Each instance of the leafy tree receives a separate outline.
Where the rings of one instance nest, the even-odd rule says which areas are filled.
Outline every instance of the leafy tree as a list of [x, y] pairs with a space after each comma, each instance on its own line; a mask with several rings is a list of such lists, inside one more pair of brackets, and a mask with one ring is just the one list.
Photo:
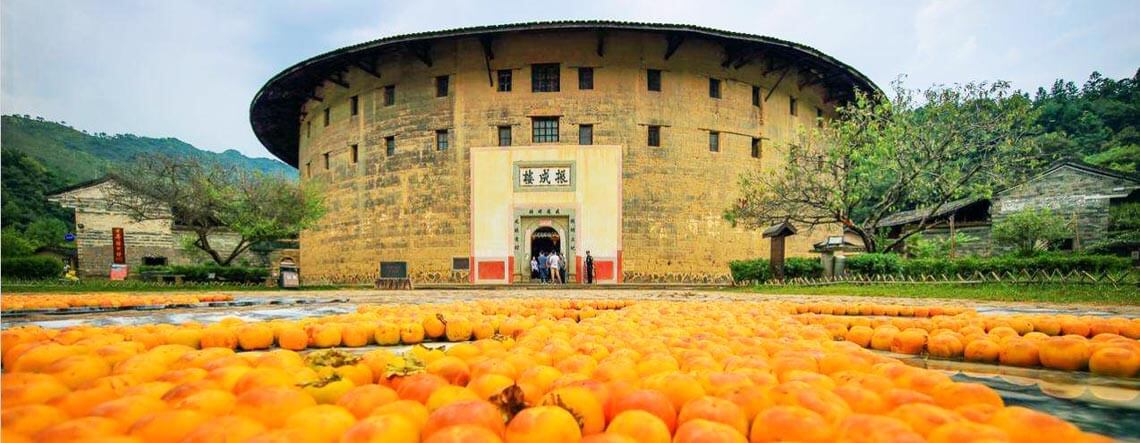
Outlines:
[[64, 237], [68, 230], [68, 225], [62, 221], [52, 218], [42, 218], [33, 222], [25, 229], [24, 234], [28, 241], [37, 249], [46, 246], [52, 246], [57, 245], [64, 241]]
[[4, 258], [8, 258], [29, 256], [33, 254], [35, 249], [31, 243], [19, 231], [12, 227], [8, 227], [0, 231], [0, 254]]
[[[861, 237], [868, 252], [895, 250], [908, 238], [929, 228], [934, 221], [928, 216], [954, 199], [989, 196], [993, 190], [1018, 181], [1034, 164], [1036, 153], [1028, 137], [1032, 135], [1034, 117], [1027, 97], [1011, 92], [1006, 82], [972, 84], [950, 87], [936, 87], [921, 91], [906, 89], [900, 80], [893, 83], [893, 98], [858, 94], [853, 102], [838, 110], [838, 118], [825, 128], [800, 133], [796, 141], [784, 147], [785, 159], [774, 171], [758, 170], [742, 175], [739, 185], [743, 195], [734, 206], [726, 210], [725, 216], [730, 222], [762, 227], [786, 221], [803, 226], [842, 225]], [[913, 228], [895, 239], [883, 239], [876, 235], [878, 223], [889, 213], [921, 206], [929, 209]]]
[[1072, 82], [1057, 80], [1050, 89], [1039, 88], [1033, 100], [1034, 109], [1039, 112], [1037, 122], [1043, 130], [1037, 141], [1044, 155], [1053, 160], [1074, 158], [1105, 167], [1131, 173], [1136, 173], [1138, 157], [1136, 146], [1140, 146], [1140, 69], [1133, 77], [1115, 80], [1094, 72], [1080, 88]]
[[1134, 144], [1128, 145], [1116, 146], [1104, 151], [1084, 157], [1084, 161], [1097, 165], [1123, 172], [1130, 173], [1135, 173], [1140, 171], [1140, 145]]
[[24, 228], [38, 219], [51, 218], [70, 223], [71, 217], [70, 212], [56, 204], [48, 201], [46, 196], [56, 189], [63, 187], [64, 183], [56, 174], [31, 157], [21, 152], [3, 148], [0, 152], [0, 161], [3, 165], [3, 173], [0, 177], [0, 199], [3, 203], [2, 210], [2, 226]]
[[[118, 186], [111, 196], [113, 205], [125, 209], [136, 220], [170, 219], [194, 232], [193, 245], [204, 252], [219, 265], [228, 266], [236, 257], [256, 243], [294, 237], [302, 230], [312, 226], [326, 211], [316, 189], [302, 186], [285, 177], [245, 171], [212, 163], [203, 163], [190, 158], [152, 155], [139, 157], [134, 163], [111, 174]], [[210, 242], [211, 234], [227, 230], [240, 234], [241, 239], [230, 251], [219, 250]]]
[[993, 224], [992, 239], [1000, 246], [1011, 248], [1019, 255], [1032, 255], [1038, 251], [1052, 249], [1061, 240], [1072, 237], [1072, 229], [1061, 217], [1054, 214], [1050, 209], [1026, 210], [1017, 212]]
[[[944, 258], [949, 256], [951, 251], [951, 237], [948, 235], [929, 238], [925, 236], [916, 236], [911, 237], [906, 243], [906, 252], [910, 257], [923, 259], [928, 258]], [[956, 232], [953, 238], [954, 245], [959, 248], [970, 244], [976, 242], [978, 238], [962, 232]]]

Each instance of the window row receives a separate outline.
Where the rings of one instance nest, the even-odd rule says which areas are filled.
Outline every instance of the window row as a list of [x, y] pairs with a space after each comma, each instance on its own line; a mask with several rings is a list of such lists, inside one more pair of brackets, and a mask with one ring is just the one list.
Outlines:
[[[435, 130], [435, 145], [437, 150], [441, 151], [448, 150], [450, 143], [449, 130], [445, 129]], [[386, 156], [393, 156], [396, 152], [396, 136], [386, 136], [384, 139], [385, 152]], [[354, 164], [358, 163], [359, 157], [359, 144], [351, 144], [349, 151], [350, 159], [349, 157], [350, 164]], [[331, 152], [324, 152], [322, 156], [323, 169], [327, 170], [330, 169], [330, 158]], [[305, 173], [306, 177], [312, 177], [312, 161], [306, 163], [305, 168]]]
[[[556, 63], [532, 64], [531, 75], [532, 92], [560, 92], [560, 64]], [[578, 67], [578, 89], [583, 90], [594, 90], [594, 67]], [[509, 69], [497, 70], [497, 90], [501, 92], [511, 92], [513, 85], [513, 71]], [[646, 69], [647, 90], [657, 92], [662, 90], [662, 71], [658, 69]], [[449, 96], [450, 76], [444, 75], [435, 77], [436, 97], [445, 97]], [[722, 98], [721, 79], [709, 77], [709, 97], [718, 99]], [[395, 105], [395, 85], [386, 85], [383, 89], [383, 106]], [[753, 106], [760, 107], [763, 100], [760, 86], [753, 85], [751, 91], [751, 101]], [[359, 95], [350, 97], [350, 116], [359, 115]], [[798, 100], [794, 97], [789, 97], [789, 115], [798, 117]], [[330, 112], [331, 108], [324, 108], [323, 113], [323, 125], [328, 126], [331, 120]], [[823, 110], [817, 107], [816, 112], [817, 127], [823, 127]], [[311, 136], [311, 120], [306, 123], [306, 138]]]
[[[533, 143], [556, 143], [560, 142], [558, 117], [533, 117], [532, 122], [532, 135], [531, 139]], [[662, 125], [647, 125], [646, 144], [650, 147], [662, 147], [661, 137]], [[578, 124], [578, 145], [592, 145], [594, 124]], [[497, 127], [498, 146], [507, 147], [513, 144], [512, 125], [502, 125]], [[446, 129], [435, 130], [435, 144], [436, 150], [443, 151], [448, 149], [450, 145], [450, 131]], [[720, 152], [720, 131], [708, 131], [708, 148], [710, 152]], [[762, 154], [762, 139], [757, 137], [751, 137], [751, 157], [760, 158]], [[396, 151], [396, 136], [385, 136], [384, 141], [386, 156], [393, 156]], [[359, 144], [352, 144], [350, 148], [350, 164], [357, 164], [359, 157]], [[330, 169], [330, 158], [331, 152], [326, 152], [321, 155], [324, 170]], [[305, 164], [305, 177], [312, 177], [312, 166], [310, 161]]]

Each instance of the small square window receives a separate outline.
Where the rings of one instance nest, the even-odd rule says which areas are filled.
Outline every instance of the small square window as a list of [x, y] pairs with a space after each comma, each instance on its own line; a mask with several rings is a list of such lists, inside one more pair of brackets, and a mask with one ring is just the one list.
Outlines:
[[790, 115], [795, 116], [799, 115], [798, 114], [797, 106], [798, 102], [796, 98], [790, 96], [789, 101], [789, 111]]
[[583, 125], [579, 125], [579, 145], [593, 145], [593, 124], [585, 124]]
[[353, 144], [352, 146], [351, 144], [350, 157], [351, 163], [356, 164], [358, 161], [359, 150], [357, 144]]
[[388, 85], [384, 87], [384, 98], [383, 100], [384, 106], [389, 106], [394, 105], [395, 101], [395, 85]]
[[394, 136], [386, 136], [385, 139], [385, 148], [387, 156], [391, 156], [395, 154], [396, 150], [396, 142]]
[[350, 99], [350, 115], [355, 116], [359, 114], [359, 96], [351, 96]]
[[817, 127], [822, 128], [823, 128], [824, 124], [824, 114], [822, 109], [816, 107], [816, 111]]
[[709, 150], [712, 152], [719, 152], [719, 132], [713, 131], [709, 131]]
[[436, 77], [436, 97], [444, 97], [448, 96], [449, 90], [449, 77], [445, 75]]
[[762, 139], [758, 138], [752, 138], [751, 147], [751, 157], [759, 159], [762, 155]]
[[554, 143], [559, 141], [559, 119], [556, 117], [534, 117], [532, 121], [532, 141], [535, 143]]
[[326, 170], [330, 169], [330, 153], [326, 151], [323, 155], [323, 161], [324, 169]]
[[443, 151], [448, 149], [449, 141], [449, 134], [447, 129], [436, 130], [436, 142], [437, 150]]
[[752, 101], [752, 105], [756, 107], [760, 107], [761, 103], [761, 88], [757, 86], [752, 86], [752, 93], [751, 97]]
[[498, 83], [497, 90], [500, 92], [510, 92], [512, 89], [512, 70], [505, 69], [503, 70], [498, 70], [497, 73]]
[[594, 89], [594, 69], [591, 67], [580, 67], [578, 70], [579, 90], [590, 90]]
[[511, 126], [507, 126], [498, 126], [498, 146], [511, 146], [512, 142], [512, 130]]
[[649, 91], [661, 91], [661, 71], [656, 69], [647, 69], [647, 86]]
[[660, 134], [660, 126], [650, 125], [647, 131], [647, 142], [648, 146], [655, 147], [661, 147]]
[[712, 98], [721, 98], [721, 82], [719, 79], [711, 78], [709, 80], [709, 96]]
[[469, 270], [470, 267], [469, 262], [470, 259], [467, 257], [453, 257], [452, 266], [452, 271], [460, 271]]
[[550, 63], [546, 64], [532, 64], [532, 92], [558, 92], [560, 89], [560, 65], [556, 63]]
[[323, 123], [325, 127], [329, 126], [331, 117], [330, 114], [330, 108], [325, 108], [323, 112]]

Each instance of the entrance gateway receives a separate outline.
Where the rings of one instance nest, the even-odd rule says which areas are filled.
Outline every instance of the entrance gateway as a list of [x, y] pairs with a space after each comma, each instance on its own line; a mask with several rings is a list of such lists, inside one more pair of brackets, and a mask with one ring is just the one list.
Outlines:
[[530, 259], [543, 252], [558, 251], [566, 262], [567, 282], [583, 281], [585, 252], [589, 251], [594, 258], [597, 281], [603, 283], [621, 283], [621, 147], [602, 145], [537, 145], [471, 148], [471, 267], [470, 279], [471, 283], [522, 283], [531, 281]]

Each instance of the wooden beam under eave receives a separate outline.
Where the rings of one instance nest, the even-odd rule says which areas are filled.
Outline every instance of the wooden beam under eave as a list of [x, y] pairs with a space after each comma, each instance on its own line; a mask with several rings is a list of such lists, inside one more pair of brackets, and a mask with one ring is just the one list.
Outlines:
[[810, 69], [800, 69], [796, 72], [800, 78], [797, 84], [799, 90], [801, 90], [805, 87], [820, 83], [822, 82], [823, 75], [816, 72]]
[[376, 78], [380, 80], [381, 76], [376, 62], [370, 62], [363, 60], [358, 60], [353, 63], [353, 65], [362, 71]]
[[778, 87], [782, 81], [785, 77], [789, 70], [788, 68], [785, 68], [781, 74], [777, 81], [770, 89], [768, 93], [764, 98], [764, 102], [767, 102], [771, 96]]
[[684, 42], [685, 38], [683, 34], [675, 33], [666, 33], [666, 39], [667, 45], [664, 57], [665, 60], [669, 60], [679, 47]]
[[725, 69], [731, 66], [738, 68], [747, 62], [747, 58], [753, 53], [742, 45], [736, 44], [726, 44], [724, 47], [725, 54], [721, 64], [722, 69]]
[[493, 37], [489, 35], [484, 35], [479, 38], [484, 55], [485, 65], [489, 84], [492, 88], [494, 86], [493, 77], [490, 62], [494, 58], [493, 45]]
[[346, 89], [350, 88], [349, 82], [345, 79], [343, 71], [338, 73], [334, 74], [327, 79], [330, 82]]
[[431, 55], [431, 44], [424, 42], [418, 42], [416, 43], [409, 44], [409, 49], [414, 56], [428, 67], [433, 67], [433, 61]]
[[783, 71], [792, 66], [794, 63], [793, 61], [785, 59], [778, 63], [770, 59], [767, 63], [766, 68], [762, 71], [762, 75], [765, 76], [777, 71]]

